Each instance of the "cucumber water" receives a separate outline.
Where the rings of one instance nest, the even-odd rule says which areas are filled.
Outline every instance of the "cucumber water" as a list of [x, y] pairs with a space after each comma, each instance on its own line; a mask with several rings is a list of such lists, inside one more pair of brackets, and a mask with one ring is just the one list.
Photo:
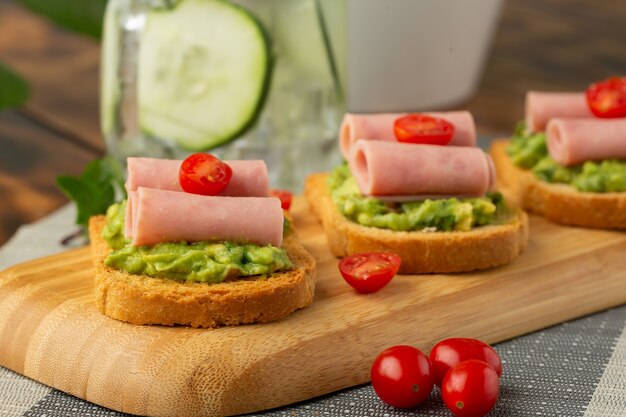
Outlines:
[[261, 23], [246, 10], [225, 0], [180, 0], [173, 7], [153, 9], [146, 14], [140, 42], [138, 77], [138, 114], [141, 130], [150, 136], [168, 139], [180, 147], [192, 151], [201, 151], [216, 147], [236, 138], [253, 125], [263, 106], [269, 87], [272, 65], [271, 49], [269, 39]]
[[273, 186], [298, 190], [309, 173], [327, 170], [340, 161], [335, 141], [343, 107], [341, 71], [345, 50], [346, 0], [108, 0], [102, 49], [101, 106], [101, 124], [108, 152], [121, 162], [132, 156], [183, 159], [191, 152], [208, 151], [223, 159], [264, 159], [268, 165]]

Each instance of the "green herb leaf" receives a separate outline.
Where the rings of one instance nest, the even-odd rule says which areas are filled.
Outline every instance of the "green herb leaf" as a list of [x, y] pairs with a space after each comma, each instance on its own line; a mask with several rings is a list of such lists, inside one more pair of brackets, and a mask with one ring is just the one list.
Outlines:
[[102, 159], [91, 161], [86, 167], [83, 173], [80, 177], [76, 177], [64, 175], [57, 177], [57, 184], [59, 187], [69, 199], [74, 201], [77, 207], [77, 215], [76, 222], [78, 225], [87, 226], [90, 217], [99, 214], [104, 214], [109, 206], [115, 202], [116, 192], [116, 187], [122, 198], [126, 197], [123, 185], [122, 172], [118, 163], [112, 157], [106, 157]]
[[63, 27], [98, 39], [101, 37], [102, 29], [102, 22], [107, 0], [21, 0], [21, 3], [28, 7], [32, 10], [48, 18]]
[[16, 107], [22, 104], [29, 96], [29, 90], [28, 86], [24, 80], [8, 68], [0, 63], [0, 110], [13, 107]]

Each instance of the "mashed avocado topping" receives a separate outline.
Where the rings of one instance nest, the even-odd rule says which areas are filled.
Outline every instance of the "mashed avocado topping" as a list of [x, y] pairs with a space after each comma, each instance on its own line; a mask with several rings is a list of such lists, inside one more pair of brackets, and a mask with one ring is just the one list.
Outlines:
[[551, 183], [561, 183], [571, 185], [579, 191], [600, 193], [609, 192], [621, 192], [626, 191], [626, 161], [616, 160], [606, 160], [597, 162], [588, 161], [580, 165], [568, 167], [560, 165], [549, 156], [546, 144], [546, 138], [544, 133], [528, 133], [522, 121], [517, 127], [507, 151], [515, 165], [525, 169], [530, 169], [541, 180]]
[[106, 216], [108, 221], [102, 232], [102, 236], [113, 250], [105, 259], [105, 264], [114, 268], [124, 270], [132, 274], [143, 274], [154, 277], [210, 283], [218, 283], [228, 279], [256, 275], [266, 276], [278, 271], [291, 269], [293, 266], [285, 250], [272, 246], [261, 246], [250, 244], [240, 244], [232, 242], [198, 242], [190, 243], [184, 242], [160, 243], [153, 246], [132, 246], [123, 234], [126, 206], [126, 201], [108, 207]]
[[545, 134], [542, 132], [533, 134], [527, 132], [524, 122], [519, 122], [516, 128], [514, 134], [508, 147], [507, 151], [514, 164], [525, 169], [532, 169], [537, 163], [548, 155]]
[[482, 198], [472, 198], [464, 199], [450, 198], [399, 203], [390, 203], [362, 195], [355, 180], [345, 163], [332, 171], [328, 179], [328, 184], [333, 202], [345, 217], [364, 226], [403, 231], [425, 230], [430, 231], [469, 231], [472, 227], [496, 223], [506, 212], [501, 194], [494, 193]]

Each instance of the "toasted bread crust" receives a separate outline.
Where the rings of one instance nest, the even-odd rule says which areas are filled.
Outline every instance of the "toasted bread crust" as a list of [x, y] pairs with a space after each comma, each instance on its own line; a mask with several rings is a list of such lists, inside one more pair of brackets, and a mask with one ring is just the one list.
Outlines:
[[95, 299], [97, 308], [104, 314], [119, 320], [135, 324], [183, 325], [206, 328], [227, 325], [268, 322], [285, 317], [297, 309], [307, 306], [313, 301], [315, 282], [315, 260], [301, 245], [295, 233], [291, 233], [284, 240], [283, 246], [294, 264], [293, 270], [272, 274], [267, 280], [254, 277], [213, 284], [177, 281], [132, 274], [106, 266], [103, 262], [110, 250], [109, 246], [101, 237], [101, 232], [106, 222], [104, 215], [90, 218], [89, 229], [93, 260], [95, 268]]
[[508, 140], [496, 140], [492, 145], [490, 150], [498, 175], [499, 185], [508, 196], [522, 207], [527, 210], [540, 215], [553, 222], [564, 224], [591, 228], [614, 229], [626, 229], [626, 192], [600, 193], [580, 192], [571, 186], [563, 184], [550, 184], [539, 179], [529, 170], [525, 170], [515, 166], [506, 152]]
[[366, 252], [394, 252], [402, 258], [400, 274], [461, 272], [491, 268], [509, 263], [519, 255], [526, 247], [528, 238], [528, 217], [519, 209], [510, 223], [499, 225], [489, 225], [465, 232], [401, 232], [362, 226], [347, 219], [338, 211], [331, 199], [330, 192], [326, 183], [327, 174], [315, 174], [307, 178], [305, 185], [305, 195], [311, 208], [323, 225], [331, 252], [339, 257]]

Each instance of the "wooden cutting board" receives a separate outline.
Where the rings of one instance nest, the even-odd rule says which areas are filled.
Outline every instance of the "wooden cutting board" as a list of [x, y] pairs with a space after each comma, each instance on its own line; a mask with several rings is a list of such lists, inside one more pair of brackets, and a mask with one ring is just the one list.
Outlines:
[[303, 243], [318, 260], [318, 280], [314, 304], [278, 322], [208, 330], [129, 325], [98, 314], [92, 301], [92, 271], [88, 249], [79, 249], [16, 266], [0, 273], [0, 365], [73, 395], [116, 410], [149, 416], [215, 416], [250, 412], [293, 403], [368, 381], [370, 364], [380, 351], [395, 344], [412, 344], [427, 352], [440, 338], [464, 336], [477, 338], [493, 343], [626, 302], [626, 233], [561, 227], [532, 216], [529, 249], [511, 265], [486, 272], [449, 275], [398, 276], [379, 293], [364, 295], [355, 293], [338, 275], [337, 262], [326, 249], [323, 232], [300, 198], [295, 200], [293, 215]]

